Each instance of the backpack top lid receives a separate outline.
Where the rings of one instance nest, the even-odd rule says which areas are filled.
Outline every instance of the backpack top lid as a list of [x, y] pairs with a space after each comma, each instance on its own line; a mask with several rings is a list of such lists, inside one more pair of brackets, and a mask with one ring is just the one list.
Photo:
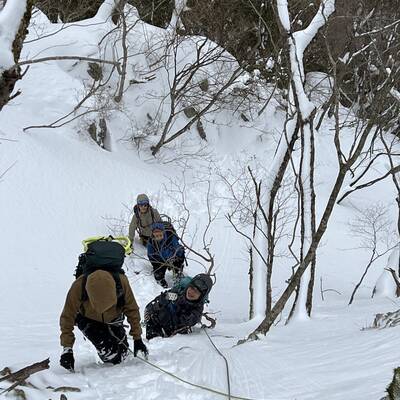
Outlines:
[[114, 241], [101, 239], [88, 244], [85, 254], [86, 260], [86, 266], [90, 269], [97, 267], [107, 269], [117, 269], [121, 268], [124, 262], [125, 254], [125, 250], [123, 246], [119, 243]]

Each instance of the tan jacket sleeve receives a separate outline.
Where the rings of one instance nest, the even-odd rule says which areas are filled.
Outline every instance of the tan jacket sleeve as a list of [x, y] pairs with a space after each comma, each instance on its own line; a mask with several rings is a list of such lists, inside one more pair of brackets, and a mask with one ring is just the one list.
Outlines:
[[129, 226], [129, 233], [128, 235], [132, 243], [133, 243], [135, 235], [135, 232], [137, 228], [138, 222], [136, 215], [133, 215], [133, 217]]
[[61, 333], [60, 338], [61, 346], [66, 347], [72, 347], [75, 341], [75, 337], [73, 332], [76, 316], [79, 310], [81, 303], [80, 296], [81, 298], [81, 279], [77, 279], [72, 285], [67, 295], [64, 307], [60, 317], [60, 325]]
[[135, 299], [132, 289], [126, 276], [124, 274], [121, 278], [121, 282], [123, 287], [125, 298], [125, 304], [122, 310], [126, 316], [129, 323], [131, 327], [130, 334], [134, 339], [140, 339], [142, 332], [140, 324], [140, 317], [139, 308]]

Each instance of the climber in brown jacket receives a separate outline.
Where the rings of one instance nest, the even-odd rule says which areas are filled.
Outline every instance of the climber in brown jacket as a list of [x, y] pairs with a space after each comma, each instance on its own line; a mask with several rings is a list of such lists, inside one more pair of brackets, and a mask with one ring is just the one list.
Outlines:
[[74, 370], [74, 360], [72, 348], [76, 339], [73, 332], [75, 325], [79, 328], [87, 339], [95, 346], [102, 361], [117, 364], [125, 358], [129, 347], [123, 323], [125, 315], [131, 327], [130, 334], [134, 340], [134, 356], [140, 350], [146, 355], [147, 349], [141, 338], [141, 332], [139, 308], [137, 304], [127, 277], [123, 274], [119, 274], [122, 292], [118, 293], [115, 279], [111, 273], [103, 270], [97, 270], [86, 277], [82, 275], [74, 281], [67, 295], [66, 301], [60, 319], [61, 334], [60, 339], [64, 349], [59, 363], [68, 370]]

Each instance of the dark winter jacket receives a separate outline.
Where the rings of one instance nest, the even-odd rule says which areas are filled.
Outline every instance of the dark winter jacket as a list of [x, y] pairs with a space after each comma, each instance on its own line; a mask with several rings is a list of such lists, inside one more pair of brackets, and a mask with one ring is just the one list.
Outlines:
[[164, 231], [164, 237], [162, 241], [157, 241], [152, 238], [149, 241], [147, 245], [147, 252], [149, 260], [153, 263], [155, 262], [164, 264], [170, 262], [175, 258], [184, 260], [184, 248], [179, 242], [179, 240], [175, 233], [171, 231]]
[[147, 329], [154, 329], [160, 333], [153, 336], [162, 336], [167, 337], [179, 332], [186, 333], [188, 329], [201, 321], [204, 305], [204, 297], [194, 302], [186, 299], [186, 288], [174, 288], [162, 293], [146, 306], [145, 317]]

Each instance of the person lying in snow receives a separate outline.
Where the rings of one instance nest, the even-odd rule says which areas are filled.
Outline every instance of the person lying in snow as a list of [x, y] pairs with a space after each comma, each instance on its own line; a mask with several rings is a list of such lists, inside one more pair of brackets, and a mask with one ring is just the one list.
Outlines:
[[140, 239], [143, 245], [146, 246], [149, 239], [151, 235], [151, 228], [152, 224], [161, 220], [160, 214], [156, 209], [151, 206], [148, 196], [145, 194], [139, 194], [137, 197], [137, 203], [134, 207], [134, 214], [129, 227], [129, 237], [133, 245], [136, 230], [138, 231]]
[[75, 338], [73, 331], [75, 324], [83, 334], [95, 347], [101, 360], [106, 363], [118, 364], [126, 357], [129, 347], [125, 330], [123, 326], [124, 315], [126, 316], [131, 327], [130, 334], [134, 340], [134, 355], [141, 351], [147, 356], [147, 349], [141, 338], [141, 330], [139, 309], [127, 277], [123, 274], [118, 273], [122, 292], [118, 294], [116, 282], [110, 271], [98, 270], [87, 275], [81, 275], [74, 281], [68, 293], [60, 319], [61, 334], [60, 339], [63, 350], [60, 361], [60, 365], [68, 370], [74, 371], [74, 357], [72, 348], [74, 344]]
[[146, 338], [149, 340], [155, 337], [170, 337], [177, 333], [191, 333], [191, 327], [200, 322], [204, 307], [204, 303], [209, 300], [207, 299], [213, 284], [209, 275], [205, 274], [199, 274], [193, 278], [187, 277], [183, 278], [178, 285], [174, 286], [171, 290], [162, 293], [146, 306], [144, 314], [144, 320], [146, 327]]
[[166, 269], [172, 269], [174, 274], [175, 281], [179, 281], [182, 276], [182, 272], [185, 258], [185, 251], [183, 246], [179, 242], [179, 240], [173, 228], [166, 229], [163, 222], [157, 222], [152, 225], [152, 235], [147, 244], [147, 255], [153, 267], [154, 276], [156, 280], [162, 287], [167, 288], [168, 284], [165, 280]]

